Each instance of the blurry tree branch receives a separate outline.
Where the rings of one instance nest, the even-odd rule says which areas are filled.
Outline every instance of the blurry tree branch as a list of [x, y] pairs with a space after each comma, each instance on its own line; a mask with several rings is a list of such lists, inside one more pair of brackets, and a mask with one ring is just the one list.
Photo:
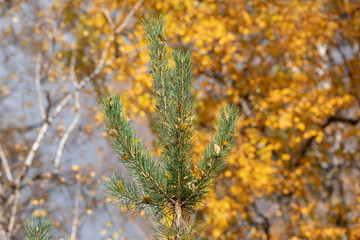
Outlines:
[[[36, 62], [35, 80], [38, 97], [38, 102], [41, 114], [41, 118], [45, 121], [41, 125], [40, 129], [35, 139], [15, 180], [15, 187], [9, 199], [11, 203], [11, 213], [7, 231], [8, 238], [11, 238], [15, 226], [15, 222], [18, 211], [19, 203], [23, 181], [32, 165], [36, 153], [39, 149], [40, 145], [53, 122], [64, 109], [67, 104], [74, 98], [75, 101], [76, 115], [74, 119], [67, 129], [59, 144], [54, 164], [54, 172], [57, 173], [58, 171], [60, 160], [64, 146], [70, 134], [78, 123], [80, 116], [80, 102], [79, 91], [84, 88], [86, 84], [99, 75], [104, 68], [112, 64], [115, 59], [106, 60], [110, 46], [114, 42], [116, 34], [120, 33], [127, 25], [136, 11], [144, 1], [140, 0], [131, 10], [120, 25], [115, 30], [113, 34], [109, 36], [100, 55], [100, 59], [91, 73], [83, 78], [80, 82], [76, 82], [75, 67], [75, 62], [76, 58], [74, 53], [73, 55], [70, 68], [72, 81], [75, 89], [64, 96], [56, 106], [51, 115], [49, 110], [46, 111], [43, 104], [40, 83], [41, 59], [40, 55], [37, 55]], [[9, 166], [4, 154], [1, 154], [1, 158], [8, 178], [13, 179], [9, 171]], [[50, 101], [48, 106], [51, 106]], [[47, 111], [50, 114], [46, 114]]]
[[[360, 118], [354, 119], [341, 116], [330, 116], [324, 120], [321, 126], [321, 129], [325, 129], [327, 127], [332, 123], [336, 123], [336, 122], [340, 123], [344, 123], [352, 125], [355, 125], [360, 122]], [[315, 136], [313, 136], [308, 139], [305, 142], [302, 146], [300, 150], [300, 158], [296, 161], [295, 161], [293, 165], [296, 167], [297, 166], [299, 166], [301, 160], [306, 154], [312, 145], [313, 141], [315, 140]]]
[[262, 213], [261, 213], [256, 204], [257, 203], [253, 203], [252, 206], [254, 210], [254, 211], [262, 220], [262, 224], [266, 237], [267, 240], [269, 240], [271, 239], [270, 230], [271, 224], [269, 218], [267, 217]]
[[109, 11], [104, 2], [104, 0], [101, 0], [102, 9], [105, 16], [109, 24], [114, 31], [116, 27], [116, 26], [111, 16]]
[[75, 196], [74, 203], [75, 201], [74, 208], [74, 216], [73, 218], [71, 231], [70, 240], [76, 240], [76, 235], [77, 227], [79, 223], [79, 202], [81, 195], [81, 191], [82, 173], [82, 164], [80, 159], [80, 167], [79, 171], [76, 176], [77, 180], [76, 194]]
[[13, 182], [14, 180], [13, 176], [10, 169], [8, 161], [4, 152], [0, 143], [0, 157], [2, 164], [3, 167], [7, 178], [9, 182]]
[[37, 54], [36, 60], [35, 75], [35, 82], [37, 94], [38, 100], [38, 104], [40, 109], [42, 120], [45, 121], [46, 119], [46, 115], [44, 106], [43, 102], [42, 91], [40, 82], [41, 76], [41, 54]]
[[56, 156], [54, 162], [54, 174], [58, 174], [59, 170], [59, 167], [62, 154], [64, 147], [71, 133], [74, 129], [78, 123], [80, 118], [81, 113], [80, 96], [79, 90], [78, 88], [78, 84], [75, 72], [76, 52], [76, 50], [73, 50], [71, 61], [70, 71], [71, 73], [71, 80], [72, 80], [75, 91], [75, 116], [73, 120], [66, 130], [60, 141], [56, 154]]
[[[130, 11], [125, 18], [121, 24], [116, 28], [115, 33], [116, 34], [120, 33], [128, 24], [131, 19], [137, 10], [142, 4], [144, 0], [139, 0]], [[113, 37], [115, 36], [114, 34]]]

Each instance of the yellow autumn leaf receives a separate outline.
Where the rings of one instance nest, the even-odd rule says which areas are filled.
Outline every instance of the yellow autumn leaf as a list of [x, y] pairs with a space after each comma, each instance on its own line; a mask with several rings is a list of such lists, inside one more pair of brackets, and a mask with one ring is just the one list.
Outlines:
[[75, 172], [79, 171], [79, 165], [72, 165], [71, 168], [71, 170]]
[[292, 157], [288, 154], [286, 153], [282, 153], [284, 154], [281, 154], [281, 159], [283, 159], [285, 161], [289, 161], [291, 158]]

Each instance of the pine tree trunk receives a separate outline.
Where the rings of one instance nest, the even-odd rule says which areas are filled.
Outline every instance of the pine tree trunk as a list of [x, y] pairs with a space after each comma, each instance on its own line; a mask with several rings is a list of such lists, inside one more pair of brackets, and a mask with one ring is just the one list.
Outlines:
[[180, 231], [182, 223], [181, 206], [180, 203], [176, 202], [175, 205], [175, 220], [177, 232], [176, 236], [176, 240], [180, 240], [181, 238], [180, 236], [181, 230]]

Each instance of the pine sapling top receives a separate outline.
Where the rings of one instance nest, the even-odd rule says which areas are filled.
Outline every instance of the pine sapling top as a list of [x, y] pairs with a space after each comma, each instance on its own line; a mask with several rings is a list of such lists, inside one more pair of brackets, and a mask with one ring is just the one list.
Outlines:
[[217, 130], [198, 162], [193, 155], [195, 126], [194, 115], [194, 91], [192, 80], [191, 50], [185, 48], [172, 50], [173, 65], [169, 62], [168, 49], [168, 40], [165, 34], [165, 22], [163, 17], [153, 18], [142, 21], [149, 51], [153, 84], [152, 92], [155, 106], [154, 121], [154, 128], [162, 154], [156, 158], [151, 156], [149, 152], [135, 133], [125, 114], [122, 103], [119, 96], [103, 97], [102, 104], [107, 131], [112, 140], [112, 145], [120, 160], [128, 170], [130, 179], [126, 179], [117, 173], [105, 183], [110, 197], [126, 210], [138, 213], [142, 211], [156, 223], [155, 236], [159, 239], [195, 239], [198, 235], [199, 224], [191, 218], [197, 206], [204, 201], [206, 195], [216, 180], [218, 176], [222, 174], [226, 166], [226, 160], [235, 139], [239, 112], [235, 106], [222, 108]]

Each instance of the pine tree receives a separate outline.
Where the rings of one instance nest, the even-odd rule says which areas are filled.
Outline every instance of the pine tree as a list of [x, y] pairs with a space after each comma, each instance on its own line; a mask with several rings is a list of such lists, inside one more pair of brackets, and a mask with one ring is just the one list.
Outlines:
[[149, 51], [151, 66], [151, 75], [153, 79], [153, 86], [152, 91], [155, 105], [154, 122], [154, 128], [162, 155], [155, 159], [136, 135], [125, 113], [119, 96], [103, 97], [102, 104], [107, 131], [112, 140], [112, 145], [120, 160], [128, 170], [131, 179], [126, 179], [118, 173], [105, 182], [109, 197], [118, 203], [122, 208], [135, 213], [143, 212], [156, 223], [155, 236], [159, 239], [195, 239], [200, 225], [191, 218], [197, 206], [203, 202], [208, 192], [215, 182], [218, 176], [222, 174], [226, 166], [226, 160], [235, 138], [239, 113], [235, 106], [222, 108], [216, 133], [198, 162], [194, 161], [193, 146], [196, 125], [194, 119], [194, 92], [192, 81], [191, 51], [185, 48], [172, 50], [172, 56], [173, 62], [170, 63], [168, 55], [168, 42], [165, 32], [165, 20], [162, 16], [158, 18], [154, 17], [143, 21], [143, 26]]
[[46, 219], [42, 219], [31, 218], [27, 219], [26, 224], [24, 231], [26, 236], [28, 240], [50, 240], [52, 239], [52, 235], [51, 230], [52, 226], [50, 222]]

